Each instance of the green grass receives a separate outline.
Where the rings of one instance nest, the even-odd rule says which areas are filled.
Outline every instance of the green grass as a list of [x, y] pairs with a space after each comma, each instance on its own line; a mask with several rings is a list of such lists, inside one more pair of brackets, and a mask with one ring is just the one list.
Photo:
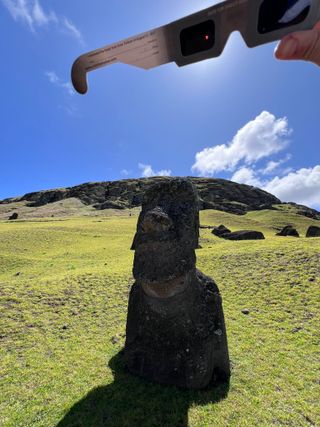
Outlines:
[[[151, 384], [129, 375], [124, 369], [121, 355], [124, 339], [128, 293], [133, 280], [131, 274], [133, 254], [130, 248], [136, 225], [137, 216], [89, 217], [55, 220], [0, 222], [0, 425], [4, 427], [52, 427], [152, 426], [215, 426], [219, 427], [266, 426], [316, 426], [320, 424], [319, 402], [320, 390], [319, 368], [320, 266], [320, 239], [275, 238], [275, 228], [293, 223], [303, 236], [308, 225], [319, 223], [285, 211], [270, 211], [252, 212], [242, 217], [215, 211], [201, 212], [201, 224], [218, 225], [222, 223], [234, 230], [241, 228], [261, 230], [266, 234], [266, 241], [231, 242], [216, 238], [206, 229], [201, 230], [201, 249], [197, 251], [199, 269], [216, 279], [223, 297], [232, 366], [232, 376], [229, 390], [222, 387], [199, 392], [183, 391]], [[249, 315], [241, 314], [244, 307], [250, 311]]]

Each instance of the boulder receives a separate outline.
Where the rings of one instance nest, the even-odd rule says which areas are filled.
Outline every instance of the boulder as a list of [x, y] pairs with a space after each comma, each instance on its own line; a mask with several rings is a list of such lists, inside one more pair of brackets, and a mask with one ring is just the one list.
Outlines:
[[215, 382], [228, 381], [230, 374], [230, 365], [228, 353], [227, 340], [221, 297], [216, 283], [196, 269], [196, 261], [195, 250], [198, 246], [199, 232], [199, 217], [197, 192], [189, 179], [175, 179], [171, 178], [152, 187], [145, 194], [132, 247], [135, 251], [133, 273], [135, 280], [130, 292], [126, 330], [125, 359], [126, 366], [131, 373], [161, 384], [170, 385], [190, 389], [202, 389]]
[[310, 238], [308, 237], [320, 237], [320, 227], [314, 226], [310, 226], [307, 231], [306, 236], [306, 237]]
[[12, 214], [9, 218], [9, 220], [17, 220], [18, 218], [18, 212], [17, 214], [16, 212]]
[[280, 232], [275, 235], [279, 236], [286, 236], [299, 237], [299, 233], [298, 232], [292, 225], [287, 225], [289, 226], [284, 227]]
[[262, 232], [251, 230], [242, 230], [238, 231], [227, 233], [222, 236], [224, 239], [231, 240], [264, 240], [265, 238]]
[[213, 234], [218, 237], [224, 237], [224, 235], [231, 232], [231, 230], [230, 230], [223, 225], [219, 225], [221, 226], [215, 227], [213, 228], [212, 233]]

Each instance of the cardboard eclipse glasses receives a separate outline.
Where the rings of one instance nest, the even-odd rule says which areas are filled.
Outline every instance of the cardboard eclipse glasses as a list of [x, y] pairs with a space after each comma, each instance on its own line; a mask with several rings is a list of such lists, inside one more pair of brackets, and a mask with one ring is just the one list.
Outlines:
[[248, 47], [253, 47], [277, 40], [294, 31], [311, 29], [320, 18], [320, 0], [228, 0], [173, 22], [169, 24], [104, 47], [80, 56], [74, 63], [72, 69], [72, 80], [75, 90], [82, 95], [88, 91], [87, 80], [87, 73], [99, 68], [119, 62], [147, 69], [171, 62], [175, 62], [179, 67], [211, 58], [218, 57], [222, 52], [232, 31], [239, 31]]

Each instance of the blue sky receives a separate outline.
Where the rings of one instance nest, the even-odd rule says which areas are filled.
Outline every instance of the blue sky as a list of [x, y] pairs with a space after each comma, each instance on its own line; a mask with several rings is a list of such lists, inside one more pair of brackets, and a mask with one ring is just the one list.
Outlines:
[[165, 24], [216, 3], [208, 1], [163, 0], [159, 2], [115, 0], [86, 1], [0, 0], [1, 56], [1, 138], [0, 199], [42, 189], [70, 186], [90, 181], [110, 180], [159, 174], [170, 174], [176, 176], [196, 176], [221, 177], [265, 188], [285, 201], [295, 201], [320, 208], [320, 141], [319, 98], [320, 69], [311, 63], [276, 61], [273, 56], [275, 43], [252, 49], [247, 48], [238, 33], [233, 33], [221, 57], [181, 68], [172, 63], [147, 71], [119, 63], [89, 74], [89, 94], [83, 96], [73, 93], [70, 81], [70, 69], [73, 62], [80, 54]]

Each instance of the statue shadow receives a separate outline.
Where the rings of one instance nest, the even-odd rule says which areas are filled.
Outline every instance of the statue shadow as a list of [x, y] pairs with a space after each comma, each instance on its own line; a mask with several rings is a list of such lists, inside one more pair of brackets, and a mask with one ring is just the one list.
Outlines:
[[73, 406], [56, 427], [159, 427], [188, 427], [188, 411], [191, 405], [205, 405], [219, 402], [228, 395], [229, 387], [229, 382], [209, 387], [200, 391], [182, 390], [177, 388], [157, 385], [131, 375], [124, 366], [123, 350], [110, 360], [109, 365], [113, 372], [114, 382], [108, 385], [96, 388], [91, 391], [82, 399]]

